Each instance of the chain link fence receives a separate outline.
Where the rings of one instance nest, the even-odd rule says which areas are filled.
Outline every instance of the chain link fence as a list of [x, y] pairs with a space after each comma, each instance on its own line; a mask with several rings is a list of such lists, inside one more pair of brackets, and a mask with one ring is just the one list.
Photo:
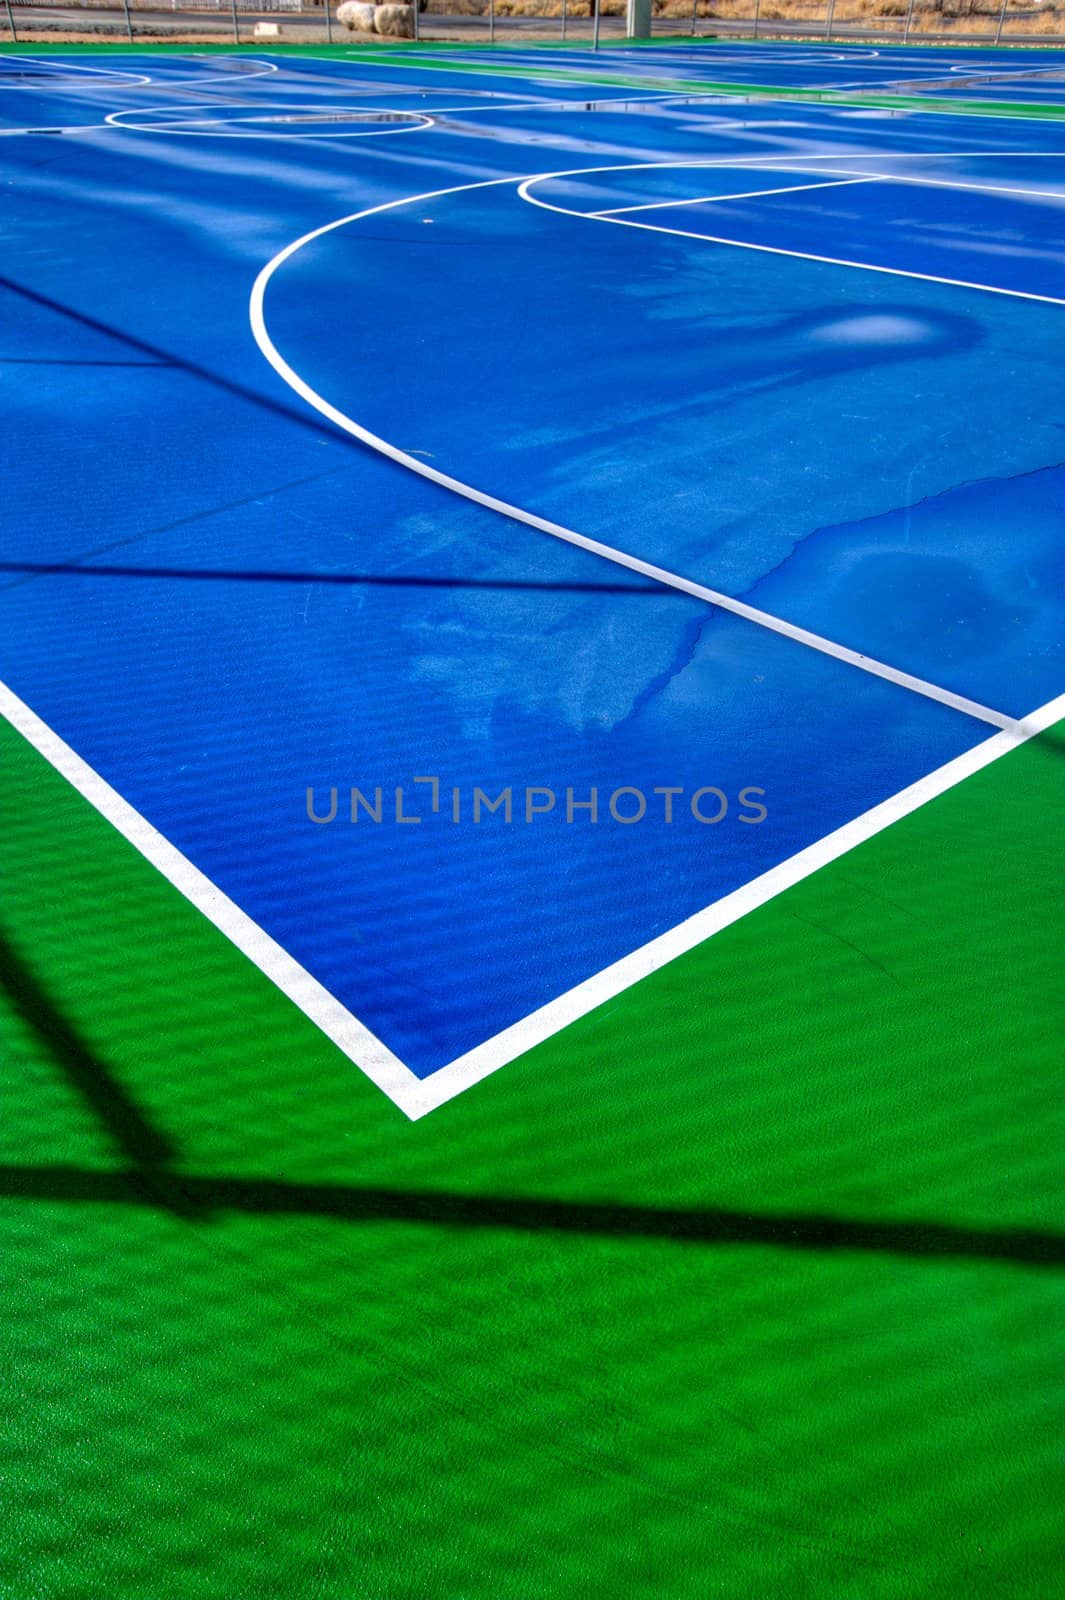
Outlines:
[[[1027, 0], [652, 0], [650, 30], [652, 37], [681, 36], [887, 42], [1032, 45], [1065, 42], [1065, 4]], [[45, 43], [104, 39], [200, 43], [215, 42], [357, 43], [379, 36], [345, 26], [328, 0], [50, 0], [0, 0], [0, 43], [5, 29], [16, 41]], [[626, 37], [626, 0], [422, 0], [410, 23], [419, 39], [433, 41], [618, 43]]]

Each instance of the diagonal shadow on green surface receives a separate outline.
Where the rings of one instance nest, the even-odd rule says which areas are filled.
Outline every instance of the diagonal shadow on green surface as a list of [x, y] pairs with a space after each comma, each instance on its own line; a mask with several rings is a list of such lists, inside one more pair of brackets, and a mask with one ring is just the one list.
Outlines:
[[796, 1251], [870, 1251], [914, 1257], [984, 1259], [1041, 1267], [1065, 1267], [1065, 1235], [1038, 1229], [987, 1229], [918, 1220], [895, 1222], [811, 1214], [757, 1214], [719, 1207], [686, 1208], [489, 1195], [174, 1172], [179, 1147], [150, 1118], [49, 996], [26, 959], [0, 929], [0, 978], [17, 1010], [129, 1164], [124, 1170], [108, 1171], [62, 1164], [11, 1165], [0, 1168], [0, 1197], [160, 1207], [186, 1219], [204, 1221], [217, 1209], [264, 1216], [305, 1215], [353, 1223], [401, 1222], [439, 1226], [666, 1240], [688, 1245], [719, 1246], [766, 1245]]
[[923, 1221], [893, 1222], [809, 1214], [759, 1214], [718, 1207], [686, 1208], [541, 1199], [258, 1178], [176, 1173], [171, 1169], [179, 1148], [156, 1126], [54, 1003], [24, 957], [0, 929], [0, 977], [18, 1011], [130, 1165], [112, 1172], [65, 1165], [11, 1165], [0, 1168], [0, 1197], [161, 1207], [191, 1220], [204, 1220], [218, 1209], [254, 1215], [306, 1215], [354, 1223], [402, 1222], [438, 1226], [658, 1239], [703, 1246], [767, 1245], [798, 1251], [872, 1251], [915, 1257], [987, 1259], [1041, 1267], [1065, 1267], [1065, 1235], [1037, 1229], [989, 1229]]
[[258, 1215], [306, 1215], [354, 1223], [399, 1222], [468, 1229], [473, 1228], [668, 1240], [680, 1244], [714, 1246], [762, 1245], [801, 1251], [870, 1251], [914, 1257], [981, 1259], [1041, 1267], [1065, 1267], [1065, 1235], [1037, 1229], [997, 1229], [951, 1225], [919, 1220], [904, 1223], [813, 1215], [750, 1214], [727, 1208], [673, 1208], [393, 1189], [367, 1186], [153, 1172], [150, 1187], [142, 1170], [109, 1172], [64, 1165], [0, 1167], [0, 1197], [127, 1205], [163, 1204], [194, 1219], [206, 1208]]
[[[136, 971], [134, 947], [128, 947], [124, 963], [114, 963], [111, 995], [96, 990], [99, 969], [90, 962], [73, 986], [49, 949], [52, 935], [70, 919], [75, 896], [69, 876], [61, 879], [66, 893], [47, 909], [59, 887], [42, 889], [41, 868], [66, 835], [53, 829], [57, 813], [28, 806], [12, 808], [12, 837], [23, 830], [36, 848], [25, 899], [12, 898], [12, 911], [19, 907], [49, 935], [38, 947], [39, 963], [29, 964], [25, 941], [0, 933], [0, 970], [17, 1012], [37, 1039], [41, 1063], [57, 1069], [102, 1130], [123, 1164], [116, 1169], [68, 1157], [61, 1146], [52, 1145], [50, 1160], [12, 1161], [0, 1169], [0, 1197], [157, 1208], [191, 1220], [207, 1221], [212, 1212], [228, 1211], [249, 1216], [305, 1215], [353, 1223], [404, 1223], [468, 1230], [476, 1229], [608, 1238], [657, 1239], [698, 1246], [770, 1246], [793, 1252], [870, 1252], [920, 1259], [980, 1259], [1041, 1267], [1065, 1265], [1065, 1234], [1018, 1219], [1013, 1226], [990, 1227], [979, 1223], [912, 1218], [841, 1217], [801, 1206], [777, 1206], [758, 1213], [741, 1206], [694, 1204], [674, 1205], [583, 1197], [505, 1195], [498, 1192], [460, 1193], [446, 1183], [393, 1184], [361, 1181], [374, 1171], [369, 1145], [358, 1162], [363, 1171], [339, 1180], [298, 1179], [221, 1171], [205, 1149], [198, 1155], [161, 1129], [169, 1119], [158, 1104], [150, 1116], [131, 1092], [121, 1044], [114, 1064], [97, 1043], [120, 1013]], [[151, 1058], [176, 1087], [199, 1056], [180, 1036], [178, 1017], [192, 1005], [185, 979], [198, 968], [201, 926], [178, 901], [170, 909], [186, 924], [193, 940], [177, 963], [182, 976], [169, 989], [155, 976], [163, 1011], [151, 1026]], [[170, 895], [142, 866], [125, 860], [129, 848], [104, 832], [102, 862], [114, 854], [116, 879], [99, 864], [84, 886], [94, 921], [102, 906], [120, 904], [126, 866], [134, 869], [139, 890], [153, 899]], [[831, 947], [849, 962], [856, 951], [876, 979], [884, 965], [867, 954], [868, 933], [844, 937], [844, 923], [830, 916]], [[1051, 735], [1023, 758], [1030, 782], [1040, 771], [1049, 783], [1063, 746]], [[1031, 905], [1026, 902], [1029, 918], [1023, 925], [1008, 918], [999, 931], [1019, 957], [1028, 947], [1020, 937], [1023, 926], [1046, 951], [1038, 917], [1031, 926]], [[619, 1040], [638, 1058], [642, 1036], [635, 994], [627, 1004]], [[278, 1037], [286, 1035], [295, 1018], [281, 998], [264, 990], [256, 1002], [277, 1009]], [[655, 1009], [669, 1002], [669, 986], [684, 977], [680, 966], [646, 989]], [[589, 1048], [589, 1029], [612, 1028], [611, 1007], [573, 1033], [577, 1053]], [[80, 826], [103, 827], [76, 798], [57, 788], [55, 801], [76, 809]], [[949, 829], [950, 805], [927, 812], [920, 826], [926, 830], [941, 816], [954, 845], [960, 836]], [[269, 1082], [252, 1062], [244, 1092], [259, 1095]], [[768, 913], [789, 922], [798, 908], [789, 902]], [[922, 923], [906, 913], [907, 939], [919, 939]], [[942, 956], [941, 928], [929, 922], [932, 947]], [[841, 1028], [840, 995], [833, 996], [833, 1032]], [[911, 1076], [923, 1062], [928, 1041], [922, 1034]], [[958, 1029], [953, 1019], [948, 1032], [951, 1056], [957, 1053]], [[39, 758], [31, 757], [25, 774], [41, 781]], [[915, 971], [927, 965], [918, 945], [909, 959]], [[290, 1046], [303, 1059], [307, 1045], [298, 1031]], [[811, 955], [806, 932], [800, 942], [803, 971]], [[207, 1016], [213, 1026], [219, 1001], [208, 994]], [[865, 1015], [877, 990], [859, 996], [861, 1015]], [[710, 989], [690, 1017], [696, 1021], [702, 1005], [713, 1009]], [[988, 1016], [981, 1019], [981, 1044], [987, 1044]], [[198, 1166], [199, 1172], [176, 1171], [180, 1153], [182, 1164]], [[870, 902], [876, 919], [882, 911], [879, 895]], [[976, 836], [971, 840], [978, 862], [984, 859]], [[820, 890], [811, 884], [803, 904]], [[1015, 1015], [1020, 994], [1004, 1016]], [[1002, 773], [984, 782], [1001, 786]], [[904, 986], [909, 1011], [915, 996]], [[139, 1045], [131, 1060], [145, 1061]], [[901, 959], [889, 946], [888, 963]], [[343, 1089], [345, 1101], [351, 1091], [345, 1074]], [[846, 966], [848, 984], [855, 980], [850, 964]], [[741, 935], [754, 937], [753, 922]], [[229, 960], [225, 947], [218, 945], [220, 957]], [[520, 1074], [515, 1067], [514, 1086], [520, 1087]], [[1038, 1038], [1038, 1014], [1031, 1017]], [[819, 881], [822, 890], [833, 874]], [[955, 983], [952, 1004], [960, 997]], [[683, 1030], [676, 1047], [683, 1050]], [[1015, 1058], [1019, 1041], [1011, 1040]], [[18, 783], [9, 791], [14, 802]]]
[[0, 927], [0, 984], [9, 994], [14, 1008], [37, 1036], [49, 1056], [104, 1127], [115, 1145], [134, 1168], [149, 1171], [173, 1161], [178, 1151], [172, 1140], [153, 1125], [138, 1104], [108, 1069], [106, 1062], [89, 1046], [51, 998], [25, 958]]

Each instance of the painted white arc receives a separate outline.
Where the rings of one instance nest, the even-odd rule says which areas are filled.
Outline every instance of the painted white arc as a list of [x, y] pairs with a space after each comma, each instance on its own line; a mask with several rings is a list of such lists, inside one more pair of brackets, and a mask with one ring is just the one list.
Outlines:
[[1003, 713], [843, 645], [711, 587], [620, 550], [479, 489], [416, 458], [355, 421], [312, 388], [279, 352], [268, 330], [265, 318], [265, 291], [279, 268], [306, 245], [354, 222], [406, 206], [469, 191], [516, 184], [520, 194], [540, 178], [503, 178], [453, 186], [383, 203], [340, 218], [308, 232], [279, 251], [258, 273], [249, 300], [249, 317], [252, 334], [266, 360], [291, 389], [338, 428], [425, 479], [497, 513], [728, 612], [863, 671], [999, 728], [1009, 727], [1014, 719]]

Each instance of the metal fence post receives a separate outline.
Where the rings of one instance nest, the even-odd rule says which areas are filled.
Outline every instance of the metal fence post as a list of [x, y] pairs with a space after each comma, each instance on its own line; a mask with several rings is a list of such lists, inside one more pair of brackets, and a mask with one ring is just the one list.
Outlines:
[[128, 38], [128, 42], [132, 44], [134, 40], [133, 30], [131, 17], [130, 0], [123, 0], [123, 6]]
[[908, 43], [910, 38], [914, 12], [915, 0], [908, 0], [904, 32], [904, 43]]
[[835, 0], [828, 0], [826, 15], [825, 38], [829, 39], [831, 36], [834, 17]]
[[694, 37], [697, 32], [697, 8], [698, 0], [692, 0], [691, 25], [691, 33]]
[[494, 44], [495, 32], [495, 0], [489, 0], [489, 42]]
[[598, 50], [599, 46], [600, 24], [600, 9], [599, 0], [590, 0], [593, 13], [593, 49]]
[[239, 30], [237, 14], [236, 0], [231, 0], [232, 26], [233, 26], [234, 42], [239, 45]]
[[755, 0], [755, 5], [753, 29], [753, 37], [757, 39], [758, 35], [760, 12], [760, 8], [761, 0]]
[[[327, 38], [327, 44], [331, 45], [333, 41], [331, 9], [331, 0], [325, 0], [325, 15]], [[417, 6], [415, 6], [415, 36], [417, 39]]]
[[8, 22], [11, 32], [13, 42], [17, 43], [18, 41], [16, 29], [11, 4], [11, 0], [5, 0]]
[[567, 0], [562, 0], [561, 27], [561, 40], [565, 41], [567, 34]]
[[1002, 0], [1001, 8], [999, 13], [997, 27], [994, 41], [996, 46], [1000, 44], [1005, 23], [1008, 0]]

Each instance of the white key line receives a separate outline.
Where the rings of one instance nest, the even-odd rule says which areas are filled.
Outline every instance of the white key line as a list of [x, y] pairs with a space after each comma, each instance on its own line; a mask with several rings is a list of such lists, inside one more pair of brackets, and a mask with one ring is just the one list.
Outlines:
[[596, 219], [608, 219], [637, 212], [755, 198], [885, 181], [878, 173], [819, 182], [734, 193], [700, 196], [687, 199], [676, 199], [585, 213], [583, 214]]

